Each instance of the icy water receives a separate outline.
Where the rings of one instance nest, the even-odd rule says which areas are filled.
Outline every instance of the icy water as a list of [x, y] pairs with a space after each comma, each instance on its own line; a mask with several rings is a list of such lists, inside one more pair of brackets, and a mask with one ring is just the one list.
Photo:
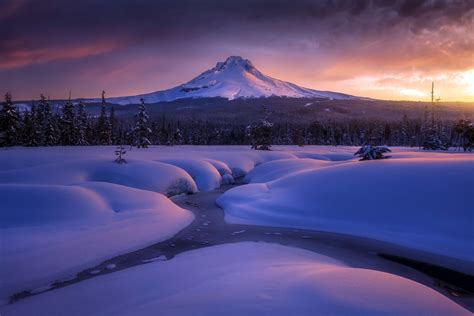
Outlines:
[[[42, 291], [32, 292], [28, 290], [12, 295], [12, 302], [20, 299], [80, 282], [87, 279], [155, 261], [172, 260], [174, 256], [184, 252], [210, 246], [247, 241], [275, 243], [304, 249], [335, 258], [352, 267], [363, 268], [381, 271], [401, 276], [423, 284], [441, 293], [470, 311], [474, 311], [474, 298], [471, 291], [463, 285], [468, 284], [473, 280], [472, 276], [454, 271], [468, 269], [465, 263], [454, 260], [448, 262], [445, 258], [435, 258], [433, 254], [423, 253], [387, 243], [363, 238], [339, 234], [287, 228], [250, 225], [231, 224], [224, 222], [224, 211], [216, 205], [215, 201], [222, 193], [237, 185], [228, 185], [211, 192], [203, 192], [173, 198], [174, 202], [181, 207], [192, 211], [196, 219], [172, 238], [129, 253], [123, 254], [109, 259], [96, 266], [87, 269], [80, 272], [73, 278], [57, 281], [49, 285], [42, 286]], [[429, 269], [419, 263], [434, 261], [438, 262], [443, 261], [453, 269]]]

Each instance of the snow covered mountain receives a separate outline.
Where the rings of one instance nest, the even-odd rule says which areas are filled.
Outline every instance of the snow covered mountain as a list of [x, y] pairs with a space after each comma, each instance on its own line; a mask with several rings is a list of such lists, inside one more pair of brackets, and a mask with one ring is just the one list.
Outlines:
[[198, 76], [185, 84], [166, 90], [140, 95], [124, 97], [109, 98], [107, 102], [118, 104], [135, 104], [140, 102], [140, 98], [144, 98], [147, 103], [155, 103], [163, 101], [171, 101], [184, 98], [221, 97], [226, 98], [230, 100], [238, 98], [254, 98], [276, 96], [282, 96], [300, 98], [315, 97], [329, 99], [358, 99], [360, 98], [345, 94], [327, 91], [320, 91], [301, 87], [295, 84], [275, 79], [265, 75], [255, 68], [250, 61], [239, 56], [230, 56], [223, 62], [218, 62], [215, 67], [202, 73]]

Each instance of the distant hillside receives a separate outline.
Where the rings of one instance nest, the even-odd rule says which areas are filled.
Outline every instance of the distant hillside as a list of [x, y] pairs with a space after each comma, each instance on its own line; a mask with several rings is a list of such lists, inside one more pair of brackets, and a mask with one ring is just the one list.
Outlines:
[[[237, 120], [241, 122], [247, 122], [258, 118], [264, 105], [270, 112], [270, 118], [276, 122], [288, 122], [303, 123], [323, 119], [337, 120], [358, 119], [372, 119], [393, 121], [402, 119], [405, 114], [410, 118], [421, 118], [425, 106], [431, 107], [430, 103], [424, 102], [365, 100], [324, 100], [316, 98], [295, 98], [271, 97], [256, 99], [239, 99], [229, 100], [222, 98], [181, 99], [170, 102], [163, 102], [147, 105], [147, 111], [152, 119], [164, 115], [170, 118], [185, 120], [195, 119], [212, 121], [219, 120]], [[474, 103], [453, 103], [442, 102], [435, 104], [436, 111], [442, 120], [455, 120], [465, 117], [474, 119]], [[116, 114], [121, 117], [132, 116], [136, 111], [136, 105], [127, 105], [125, 106], [115, 106]], [[98, 113], [100, 105], [96, 103], [86, 106], [91, 113]]]

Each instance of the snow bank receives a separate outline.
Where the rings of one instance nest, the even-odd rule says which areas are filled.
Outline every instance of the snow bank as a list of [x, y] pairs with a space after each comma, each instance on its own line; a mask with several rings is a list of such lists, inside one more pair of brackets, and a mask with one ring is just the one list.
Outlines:
[[98, 146], [94, 147], [11, 148], [0, 150], [0, 198], [2, 202], [2, 211], [0, 215], [0, 233], [2, 237], [2, 248], [0, 296], [5, 297], [18, 291], [45, 285], [58, 278], [67, 276], [111, 256], [141, 247], [168, 238], [190, 223], [192, 215], [176, 206], [158, 192], [169, 196], [195, 192], [199, 189], [205, 191], [214, 189], [224, 184], [233, 182], [232, 170], [244, 175], [257, 164], [276, 159], [294, 157], [294, 155], [282, 152], [263, 153], [252, 151], [246, 146], [210, 147], [177, 146], [173, 147], [153, 147], [146, 150], [129, 150], [126, 154], [127, 164], [121, 165], [114, 163], [115, 146]]
[[158, 192], [169, 196], [201, 190], [211, 190], [238, 177], [245, 177], [252, 184], [229, 191], [218, 201], [224, 206], [228, 220], [257, 224], [303, 227], [366, 236], [418, 247], [422, 249], [465, 257], [474, 252], [467, 244], [474, 237], [467, 230], [472, 227], [472, 212], [466, 211], [472, 204], [472, 155], [447, 153], [427, 153], [405, 148], [393, 148], [392, 159], [382, 162], [358, 163], [352, 157], [353, 147], [319, 147], [274, 146], [270, 152], [251, 151], [248, 146], [154, 146], [146, 150], [131, 150], [126, 153], [127, 164], [120, 165], [113, 163], [115, 146], [91, 147], [15, 148], [0, 149], [0, 228], [2, 255], [0, 262], [0, 299], [17, 291], [46, 285], [55, 279], [67, 276], [108, 257], [168, 238], [192, 221], [192, 214], [179, 208]]
[[[345, 163], [327, 168], [304, 171], [286, 176], [272, 182], [246, 185], [229, 190], [218, 199], [217, 203], [224, 208], [227, 222], [303, 228], [363, 236], [391, 242], [431, 252], [474, 261], [474, 237], [473, 220], [474, 156], [451, 155], [448, 159], [430, 159], [431, 155], [425, 153], [424, 158], [402, 158], [379, 161]], [[255, 168], [255, 179], [258, 175], [265, 177], [270, 173], [261, 173]], [[275, 162], [286, 168], [288, 164]]]
[[181, 254], [168, 261], [159, 261], [101, 276], [73, 285], [32, 297], [0, 308], [1, 314], [12, 315], [156, 315], [158, 311], [160, 315], [378, 315], [384, 314], [397, 315], [471, 315], [467, 311], [436, 291], [408, 279], [377, 271], [349, 267], [331, 258], [302, 250], [278, 245], [247, 242], [210, 247]]
[[312, 170], [327, 167], [333, 165], [334, 163], [329, 161], [323, 160], [318, 160], [306, 158], [302, 159], [296, 159], [284, 159], [272, 161], [262, 164], [256, 167], [249, 172], [244, 179], [244, 182], [249, 183], [257, 183], [268, 182], [293, 173], [306, 170]]
[[221, 176], [218, 170], [209, 162], [201, 160], [195, 159], [179, 159], [164, 159], [159, 161], [176, 166], [186, 171], [193, 178], [196, 183], [199, 190], [204, 191], [210, 191], [220, 187], [221, 181]]
[[15, 185], [10, 185], [0, 184], [0, 199], [2, 206], [2, 212], [0, 212], [0, 228], [7, 228], [21, 226], [25, 226], [47, 224], [57, 224], [66, 221], [89, 220], [101, 220], [107, 218], [110, 209], [105, 200], [99, 195], [91, 191], [84, 188], [68, 186]]
[[130, 187], [162, 193], [168, 195], [195, 192], [197, 188], [190, 175], [183, 170], [174, 166], [163, 163], [151, 161], [129, 160], [127, 164], [119, 165], [112, 161], [105, 161], [102, 159], [88, 159], [86, 160], [50, 163], [32, 167], [0, 172], [0, 183], [15, 183], [69, 185], [87, 182], [105, 182], [123, 185]]
[[[250, 150], [248, 146], [240, 147], [240, 150], [235, 150], [234, 146], [228, 146], [228, 150], [217, 151], [208, 153], [210, 157], [221, 161], [227, 164], [232, 171], [232, 175], [236, 178], [240, 178], [245, 176], [249, 172], [256, 166], [263, 163], [274, 160], [282, 159], [295, 158], [296, 156], [290, 153], [282, 151], [258, 151]], [[235, 147], [239, 148], [239, 146], [235, 146]]]
[[225, 175], [226, 174], [232, 174], [232, 172], [228, 165], [223, 162], [218, 160], [212, 159], [202, 159], [205, 161], [211, 164], [217, 169], [221, 176]]
[[82, 269], [118, 254], [127, 252], [168, 238], [189, 224], [194, 218], [192, 213], [178, 207], [161, 194], [108, 183], [98, 183], [90, 182], [77, 186], [0, 184], [0, 199], [2, 203], [2, 210], [0, 214], [2, 247], [0, 265], [0, 297], [3, 299], [18, 291], [35, 288], [78, 272]]

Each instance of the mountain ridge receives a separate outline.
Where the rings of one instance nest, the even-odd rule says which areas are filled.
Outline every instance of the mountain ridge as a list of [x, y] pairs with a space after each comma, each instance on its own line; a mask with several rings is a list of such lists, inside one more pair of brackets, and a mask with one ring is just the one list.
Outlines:
[[[274, 96], [281, 97], [306, 98], [317, 98], [333, 100], [341, 100], [368, 99], [341, 93], [328, 91], [323, 91], [302, 87], [293, 83], [273, 78], [262, 73], [254, 66], [250, 60], [237, 56], [230, 56], [223, 62], [218, 62], [215, 67], [205, 71], [191, 80], [173, 88], [139, 95], [108, 98], [107, 102], [120, 105], [135, 104], [139, 103], [141, 98], [144, 98], [146, 103], [155, 103], [171, 101], [188, 98], [219, 97], [225, 98], [229, 100], [240, 98], [257, 98]], [[98, 101], [95, 99], [90, 102]]]

